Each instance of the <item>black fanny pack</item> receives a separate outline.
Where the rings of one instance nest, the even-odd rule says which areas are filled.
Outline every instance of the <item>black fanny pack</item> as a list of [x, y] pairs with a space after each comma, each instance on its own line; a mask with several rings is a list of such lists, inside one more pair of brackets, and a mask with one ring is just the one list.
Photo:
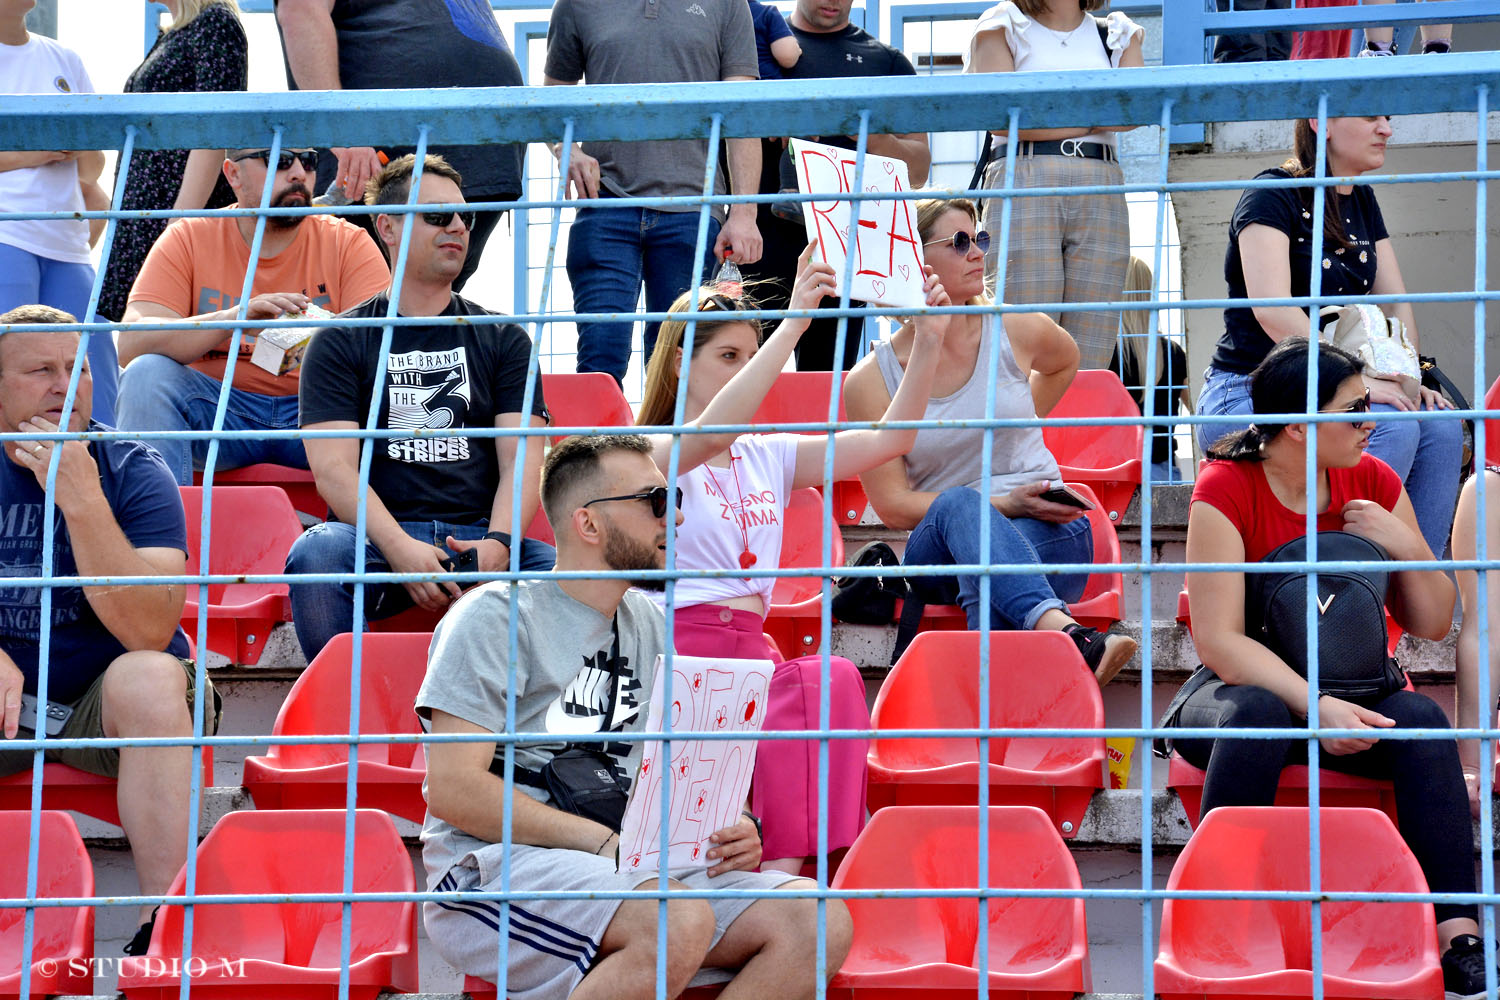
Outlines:
[[[547, 791], [553, 807], [598, 822], [618, 832], [621, 827], [628, 798], [625, 788], [617, 776], [613, 758], [601, 750], [575, 746], [556, 755], [538, 770], [534, 771], [517, 764], [513, 770], [516, 782]], [[492, 773], [502, 773], [503, 758], [497, 757], [491, 766]]]
[[[893, 574], [889, 576], [853, 576], [836, 578], [833, 582], [832, 614], [839, 621], [852, 624], [875, 625], [889, 625], [896, 617], [896, 603], [903, 602], [891, 664], [895, 663], [915, 636], [925, 605], [913, 592], [904, 576]], [[899, 569], [902, 563], [888, 543], [878, 541], [869, 543], [857, 551], [850, 564], [854, 567], [890, 567]]]

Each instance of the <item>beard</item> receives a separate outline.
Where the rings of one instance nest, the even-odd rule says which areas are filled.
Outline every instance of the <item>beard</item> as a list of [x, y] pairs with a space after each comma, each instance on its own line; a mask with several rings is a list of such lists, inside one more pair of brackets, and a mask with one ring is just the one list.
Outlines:
[[[295, 207], [299, 208], [308, 207], [311, 203], [312, 196], [310, 191], [304, 184], [293, 184], [274, 196], [270, 207], [279, 208]], [[266, 218], [268, 227], [283, 230], [295, 228], [304, 220], [305, 216], [271, 216]]]
[[[612, 528], [605, 542], [603, 557], [609, 569], [619, 571], [655, 570], [662, 568], [660, 551], [653, 545], [649, 545]], [[632, 586], [651, 591], [663, 591], [665, 582], [659, 579], [632, 580]]]

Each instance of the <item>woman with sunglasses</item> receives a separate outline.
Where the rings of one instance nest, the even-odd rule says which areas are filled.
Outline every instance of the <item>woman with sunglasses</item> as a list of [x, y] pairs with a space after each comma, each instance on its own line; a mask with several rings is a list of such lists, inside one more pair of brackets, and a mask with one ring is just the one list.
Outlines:
[[[1317, 425], [1314, 483], [1307, 484], [1309, 425], [1271, 416], [1305, 412], [1309, 345], [1305, 338], [1290, 338], [1273, 349], [1251, 375], [1250, 392], [1256, 423], [1217, 440], [1195, 485], [1188, 521], [1188, 564], [1257, 563], [1280, 545], [1306, 534], [1308, 510], [1315, 511], [1318, 530], [1349, 532], [1381, 545], [1394, 561], [1431, 560], [1434, 556], [1419, 531], [1410, 500], [1391, 468], [1366, 451], [1372, 428], [1368, 419], [1321, 422]], [[1318, 697], [1319, 722], [1322, 727], [1357, 730], [1361, 735], [1323, 738], [1318, 764], [1324, 769], [1392, 780], [1400, 829], [1434, 892], [1474, 892], [1472, 832], [1456, 742], [1451, 738], [1412, 740], [1380, 738], [1388, 728], [1448, 729], [1444, 711], [1426, 696], [1405, 689], [1363, 698]], [[1294, 728], [1304, 725], [1311, 691], [1305, 678], [1246, 629], [1246, 573], [1239, 571], [1189, 571], [1194, 643], [1205, 667], [1185, 686], [1163, 724], [1185, 728]], [[1207, 772], [1201, 809], [1273, 804], [1282, 767], [1306, 761], [1306, 739], [1180, 738], [1171, 741], [1184, 759]], [[1424, 638], [1441, 639], [1450, 629], [1455, 587], [1441, 571], [1391, 567], [1387, 605], [1403, 628]], [[1484, 972], [1474, 904], [1437, 903], [1434, 909], [1448, 997], [1484, 996]], [[1360, 360], [1334, 347], [1319, 346], [1315, 394], [1320, 413], [1366, 415], [1370, 405]]]
[[[677, 533], [676, 569], [777, 568], [786, 506], [792, 490], [822, 484], [826, 448], [834, 447], [834, 479], [848, 478], [904, 452], [916, 437], [912, 430], [859, 429], [826, 436], [785, 434], [655, 436], [657, 463], [665, 471], [673, 442], [680, 439], [684, 521]], [[810, 323], [807, 318], [786, 318], [761, 345], [759, 321], [735, 315], [756, 304], [706, 288], [700, 291], [700, 320], [684, 353], [685, 320], [664, 321], [647, 370], [645, 395], [637, 423], [643, 426], [670, 426], [680, 391], [684, 396], [684, 420], [697, 425], [749, 422]], [[817, 730], [824, 657], [810, 656], [785, 661], [763, 634], [775, 577], [680, 579], [673, 588], [675, 650], [686, 655], [767, 658], [779, 662], [770, 687], [766, 730]], [[817, 851], [819, 815], [817, 741], [760, 742], [752, 787], [752, 810], [763, 818], [764, 869], [797, 872]], [[826, 847], [833, 853], [851, 845], [865, 821], [865, 740], [834, 740], [830, 741]], [[919, 418], [936, 368], [947, 316], [917, 321], [912, 372], [882, 416], [888, 421]], [[863, 679], [849, 659], [829, 656], [831, 723], [833, 729], [865, 729], [869, 724]], [[832, 267], [812, 259], [812, 244], [800, 256], [789, 309], [812, 309], [836, 288]], [[948, 305], [947, 295], [930, 271], [925, 286], [929, 306]], [[691, 294], [683, 295], [670, 308], [673, 315], [691, 310]], [[706, 452], [711, 456], [695, 469], [688, 462]], [[680, 374], [689, 356], [687, 380], [683, 387]]]
[[[982, 482], [983, 428], [922, 428], [909, 452], [860, 475], [874, 509], [887, 527], [911, 531], [903, 557], [906, 565], [1042, 565], [1092, 562], [1094, 541], [1082, 509], [1043, 496], [1060, 482], [1060, 471], [1043, 440], [1040, 426], [992, 428], [990, 480]], [[952, 317], [922, 419], [984, 419], [993, 388], [993, 417], [1034, 419], [1050, 412], [1076, 374], [1079, 352], [1068, 332], [1041, 313], [997, 315], [975, 313]], [[1134, 654], [1138, 643], [1124, 635], [1107, 635], [1077, 623], [1067, 612], [1067, 604], [1082, 597], [1088, 573], [1047, 574], [1040, 572], [990, 575], [991, 629], [1064, 631], [1073, 639], [1100, 684], [1107, 683]], [[969, 200], [918, 201], [918, 228], [928, 264], [953, 299], [968, 305], [986, 305], [985, 265], [976, 208]], [[914, 327], [908, 322], [856, 366], [846, 382], [847, 412], [852, 420], [878, 419], [899, 388], [904, 391], [916, 356]], [[962, 605], [970, 630], [980, 627], [980, 576], [908, 577], [913, 592], [926, 603]], [[979, 527], [983, 516], [990, 520], [989, 550], [979, 550]]]
[[[1230, 299], [1309, 296], [1313, 259], [1313, 187], [1274, 186], [1244, 191], [1230, 219], [1225, 274]], [[1346, 303], [1367, 295], [1403, 294], [1407, 289], [1372, 186], [1349, 184], [1325, 188], [1320, 291], [1335, 303]], [[1441, 554], [1447, 544], [1462, 466], [1462, 425], [1456, 418], [1404, 422], [1376, 421], [1368, 450], [1396, 470], [1409, 493], [1423, 535], [1432, 551]], [[1244, 306], [1224, 309], [1224, 329], [1204, 377], [1198, 410], [1205, 415], [1250, 415], [1249, 375], [1279, 341], [1309, 335], [1309, 310], [1295, 306]], [[1391, 129], [1388, 116], [1328, 118], [1326, 129], [1326, 175], [1351, 177], [1382, 168]], [[1317, 172], [1317, 121], [1299, 118], [1294, 127], [1293, 156], [1281, 166], [1260, 172], [1255, 180], [1309, 178]], [[1375, 413], [1449, 408], [1442, 395], [1424, 388], [1411, 400], [1394, 381], [1367, 377]], [[1410, 303], [1398, 303], [1381, 309], [1403, 322], [1415, 345], [1418, 335]], [[1199, 424], [1199, 442], [1205, 450], [1235, 424]]]
[[[1007, 302], [1021, 304], [1118, 300], [1123, 286], [1129, 249], [1129, 220], [1124, 194], [1063, 194], [1012, 199], [1005, 282], [998, 292]], [[1143, 66], [1143, 29], [1118, 10], [1101, 19], [1088, 13], [1106, 6], [1105, 0], [1002, 0], [979, 17], [966, 57], [965, 72], [978, 73], [1088, 69], [1104, 71]], [[1136, 127], [1103, 123], [1074, 127], [1047, 127], [1047, 122], [1020, 121], [1013, 180], [1016, 188], [1065, 188], [1124, 183], [1116, 149], [1116, 134]], [[1106, 368], [1116, 342], [1118, 312], [1105, 310], [1047, 313], [1066, 327], [1078, 345], [1081, 368]], [[1003, 187], [1007, 165], [1007, 122], [1001, 118], [991, 140], [999, 147], [981, 179], [986, 190]], [[984, 202], [983, 227], [998, 245], [1004, 199], [992, 197]], [[988, 275], [993, 282], [998, 266], [998, 249], [988, 256]]]

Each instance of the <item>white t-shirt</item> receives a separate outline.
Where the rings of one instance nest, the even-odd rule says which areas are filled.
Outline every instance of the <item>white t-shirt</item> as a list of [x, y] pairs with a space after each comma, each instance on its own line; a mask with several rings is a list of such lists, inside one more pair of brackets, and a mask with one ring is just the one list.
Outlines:
[[[34, 34], [26, 44], [19, 46], [0, 44], [0, 94], [66, 94], [91, 93], [95, 91], [78, 54], [51, 39]], [[0, 172], [0, 209], [7, 211], [80, 211], [84, 209], [76, 162], [71, 159], [48, 165]], [[0, 220], [0, 242], [49, 259], [73, 263], [89, 263], [88, 224], [80, 220]]]
[[[1124, 52], [1136, 35], [1144, 35], [1144, 29], [1121, 12], [1112, 12], [1106, 18], [1106, 37], [1102, 45], [1098, 26], [1093, 15], [1086, 15], [1072, 32], [1065, 33], [1054, 31], [1024, 15], [1012, 0], [1003, 0], [983, 13], [976, 24], [975, 35], [991, 30], [1002, 30], [1016, 71], [1049, 71], [1118, 68]], [[1112, 132], [1096, 132], [1080, 137], [1085, 141], [1101, 143], [1112, 147], [1116, 145], [1116, 134]], [[1023, 123], [1024, 128], [1046, 128], [1044, 123]], [[1006, 140], [1002, 132], [996, 135], [996, 141], [1003, 145]], [[972, 70], [965, 54], [966, 71]]]
[[[684, 520], [677, 533], [676, 566], [682, 569], [731, 569], [741, 567], [740, 557], [747, 547], [755, 557], [754, 569], [777, 568], [780, 558], [784, 516], [795, 473], [798, 434], [748, 434], [739, 438], [730, 449], [730, 467], [699, 466], [678, 477], [684, 496], [682, 508]], [[776, 580], [773, 576], [682, 579], [674, 589], [674, 605], [679, 608], [746, 596], [759, 595], [769, 607]]]

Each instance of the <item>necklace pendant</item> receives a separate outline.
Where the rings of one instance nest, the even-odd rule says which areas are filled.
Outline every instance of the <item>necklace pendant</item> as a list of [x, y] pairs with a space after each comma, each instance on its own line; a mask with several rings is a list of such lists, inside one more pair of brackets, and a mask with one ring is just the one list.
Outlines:
[[749, 569], [756, 565], [757, 561], [756, 555], [747, 549], [741, 552], [738, 559], [740, 567], [744, 569]]
[[1059, 39], [1061, 47], [1067, 47], [1069, 42], [1065, 39]]

